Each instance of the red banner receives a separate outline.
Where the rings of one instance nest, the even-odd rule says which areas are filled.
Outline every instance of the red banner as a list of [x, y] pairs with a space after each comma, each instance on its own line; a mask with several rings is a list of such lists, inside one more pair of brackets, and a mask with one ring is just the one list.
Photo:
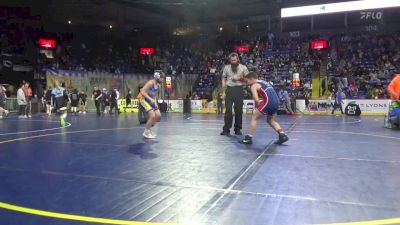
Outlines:
[[39, 40], [39, 46], [43, 48], [48, 48], [55, 49], [56, 47], [56, 40], [51, 39], [47, 39], [41, 38]]
[[140, 48], [140, 54], [145, 55], [153, 55], [155, 53], [155, 49], [153, 48]]
[[249, 52], [250, 50], [250, 46], [248, 45], [242, 45], [240, 46], [235, 46], [235, 50], [240, 53], [245, 52]]
[[311, 49], [317, 50], [324, 49], [328, 48], [329, 44], [330, 43], [326, 40], [315, 40], [317, 41], [312, 41], [311, 44]]

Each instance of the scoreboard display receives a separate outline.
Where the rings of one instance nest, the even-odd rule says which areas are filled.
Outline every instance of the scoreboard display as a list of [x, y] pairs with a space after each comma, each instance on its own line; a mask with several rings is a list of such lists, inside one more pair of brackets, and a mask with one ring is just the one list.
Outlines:
[[329, 42], [326, 40], [314, 40], [316, 41], [311, 41], [310, 46], [311, 44], [311, 49], [315, 50], [319, 50], [326, 49], [329, 47]]

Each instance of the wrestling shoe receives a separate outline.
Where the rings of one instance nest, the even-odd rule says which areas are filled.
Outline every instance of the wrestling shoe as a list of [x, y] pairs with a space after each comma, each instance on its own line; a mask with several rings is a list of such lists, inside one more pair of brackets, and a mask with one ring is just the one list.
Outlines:
[[281, 133], [279, 135], [279, 139], [273, 143], [277, 144], [282, 144], [290, 139], [288, 137], [285, 133]]
[[155, 139], [156, 138], [151, 132], [151, 131], [146, 129], [143, 134], [143, 137], [147, 139]]
[[245, 138], [241, 140], [240, 143], [245, 144], [252, 144], [253, 143], [252, 138], [251, 136], [247, 135], [244, 137]]

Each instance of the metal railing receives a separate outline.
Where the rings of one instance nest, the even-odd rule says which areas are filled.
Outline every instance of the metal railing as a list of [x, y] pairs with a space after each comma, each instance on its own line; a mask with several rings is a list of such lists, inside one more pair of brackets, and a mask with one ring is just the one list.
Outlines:
[[17, 100], [16, 98], [7, 98], [5, 106], [5, 109], [9, 110], [11, 112], [16, 112], [18, 111], [18, 107]]

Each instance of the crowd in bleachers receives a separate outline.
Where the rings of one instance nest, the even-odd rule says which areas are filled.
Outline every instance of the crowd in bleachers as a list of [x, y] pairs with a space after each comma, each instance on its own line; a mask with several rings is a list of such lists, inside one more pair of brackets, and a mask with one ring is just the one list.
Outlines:
[[400, 39], [397, 34], [385, 35], [376, 35], [370, 34], [368, 35], [342, 35], [332, 40], [333, 46], [330, 51], [327, 67], [329, 78], [330, 87], [334, 86], [339, 87], [345, 90], [347, 96], [353, 98], [388, 98], [385, 90], [393, 75], [400, 71], [400, 48], [399, 43]]
[[0, 7], [0, 47], [2, 53], [11, 54], [17, 53], [18, 54], [27, 54], [33, 46], [36, 40], [40, 38], [44, 31], [41, 27], [36, 27], [34, 24], [38, 18], [30, 15], [30, 10], [26, 7]]
[[[386, 88], [392, 77], [396, 73], [400, 72], [400, 37], [394, 33], [383, 35], [371, 34], [357, 35], [334, 35], [326, 37], [316, 36], [311, 36], [300, 38], [281, 38], [271, 34], [264, 37], [255, 39], [251, 41], [243, 41], [238, 43], [243, 44], [247, 44], [253, 47], [250, 52], [245, 53], [241, 53], [242, 63], [246, 65], [250, 68], [255, 68], [261, 72], [262, 78], [271, 82], [278, 88], [285, 87], [289, 89], [292, 78], [292, 73], [296, 72], [300, 74], [302, 84], [299, 89], [302, 96], [306, 92], [303, 90], [311, 89], [311, 79], [313, 71], [320, 72], [321, 66], [326, 66], [326, 76], [322, 73], [322, 77], [327, 77], [322, 80], [322, 90], [325, 97], [341, 88], [348, 98], [371, 98], [375, 99], [384, 98], [388, 98]], [[317, 51], [310, 51], [309, 41], [325, 37], [329, 41], [330, 45], [328, 54]], [[215, 70], [220, 71], [222, 64]], [[226, 50], [225, 55], [229, 53]]]

